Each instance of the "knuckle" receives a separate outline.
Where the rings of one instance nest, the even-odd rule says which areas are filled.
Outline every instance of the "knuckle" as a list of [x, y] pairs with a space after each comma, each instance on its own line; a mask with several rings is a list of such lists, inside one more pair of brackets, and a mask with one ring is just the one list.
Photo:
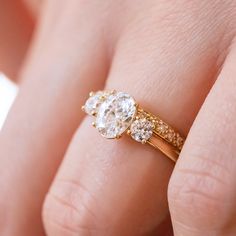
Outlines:
[[195, 157], [191, 156], [191, 163], [188, 162], [188, 167], [180, 167], [175, 174], [170, 183], [168, 191], [168, 197], [171, 210], [174, 216], [184, 215], [185, 219], [190, 219], [198, 223], [207, 227], [221, 227], [228, 220], [226, 219], [219, 218], [219, 215], [224, 216], [227, 211], [229, 210], [233, 203], [230, 201], [226, 201], [228, 195], [230, 195], [230, 186], [225, 180], [229, 179], [229, 172], [227, 168], [219, 162], [206, 157], [205, 158], [202, 154]]
[[47, 232], [51, 235], [84, 235], [100, 235], [103, 230], [104, 226], [104, 222], [107, 222], [104, 217], [100, 208], [99, 208], [95, 198], [91, 194], [84, 186], [77, 182], [64, 180], [57, 180], [52, 188], [48, 194], [44, 203], [43, 210], [43, 221]]

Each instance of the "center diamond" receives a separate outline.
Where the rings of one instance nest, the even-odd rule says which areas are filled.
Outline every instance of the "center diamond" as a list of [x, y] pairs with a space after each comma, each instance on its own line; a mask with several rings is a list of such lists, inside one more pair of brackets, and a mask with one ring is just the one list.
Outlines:
[[136, 105], [135, 101], [129, 94], [121, 92], [111, 95], [103, 102], [98, 111], [96, 121], [96, 127], [101, 134], [103, 136], [107, 138], [114, 138], [118, 137], [124, 133], [131, 124], [134, 119], [136, 112]]

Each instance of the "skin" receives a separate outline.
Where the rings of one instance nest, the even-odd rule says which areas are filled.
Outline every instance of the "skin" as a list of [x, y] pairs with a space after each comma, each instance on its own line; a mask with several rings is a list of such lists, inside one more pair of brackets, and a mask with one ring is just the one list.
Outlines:
[[[19, 57], [24, 63], [20, 70], [14, 67], [9, 73], [19, 72], [20, 91], [0, 135], [0, 212], [0, 234], [5, 236], [46, 235], [52, 236], [99, 235], [129, 235], [224, 236], [236, 235], [236, 190], [235, 183], [236, 163], [234, 156], [236, 145], [236, 126], [235, 122], [236, 108], [236, 71], [235, 67], [236, 55], [235, 41], [236, 17], [236, 1], [198, 1], [194, 0], [160, 1], [123, 0], [119, 1], [46, 0], [42, 2], [30, 2], [32, 19], [37, 19], [33, 40], [27, 42], [27, 58], [23, 52]], [[128, 92], [144, 107], [161, 117], [188, 137], [176, 166], [158, 151], [124, 137], [116, 141], [103, 139], [91, 125], [92, 119], [84, 116], [80, 108], [90, 91], [105, 88]], [[26, 28], [32, 33], [34, 23]], [[27, 33], [21, 31], [23, 39]], [[4, 49], [0, 43], [0, 52]], [[1, 54], [2, 61], [5, 54]], [[13, 53], [8, 56], [14, 58]], [[3, 65], [2, 70], [8, 67]]]
[[32, 15], [27, 11], [27, 7], [19, 1], [14, 1], [2, 0], [0, 10], [0, 70], [6, 74], [13, 80], [17, 80], [19, 76], [19, 72], [21, 68], [28, 49], [29, 44], [31, 40], [33, 28], [35, 23]]

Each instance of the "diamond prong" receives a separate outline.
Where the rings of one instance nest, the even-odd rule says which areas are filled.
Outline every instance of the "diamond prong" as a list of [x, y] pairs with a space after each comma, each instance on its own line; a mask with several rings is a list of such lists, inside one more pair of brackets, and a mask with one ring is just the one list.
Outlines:
[[90, 98], [91, 97], [95, 94], [94, 93], [92, 90], [89, 94]]
[[82, 111], [85, 111], [85, 107], [84, 104], [81, 108]]
[[102, 101], [107, 97], [104, 95], [102, 95], [98, 98]]
[[153, 119], [151, 120], [153, 129], [156, 127], [156, 121]]
[[96, 115], [96, 112], [94, 111], [92, 111], [91, 115], [94, 116]]
[[94, 122], [92, 122], [92, 126], [96, 128], [96, 123]]
[[117, 91], [113, 89], [113, 91], [112, 89], [110, 93], [113, 95], [114, 95]]
[[130, 135], [131, 134], [131, 130], [127, 130], [127, 134]]
[[142, 144], [146, 144], [147, 142], [147, 140], [142, 140], [141, 142]]
[[121, 138], [121, 135], [115, 135], [117, 136], [114, 138], [119, 139]]

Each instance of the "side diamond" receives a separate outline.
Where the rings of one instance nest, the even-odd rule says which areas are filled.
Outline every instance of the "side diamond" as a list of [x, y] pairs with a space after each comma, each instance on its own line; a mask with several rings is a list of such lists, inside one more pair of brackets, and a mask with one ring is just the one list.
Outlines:
[[140, 119], [138, 119], [134, 121], [131, 125], [130, 130], [131, 137], [135, 140], [139, 142], [145, 143], [149, 139], [150, 139], [153, 133], [154, 126], [153, 122], [150, 121], [144, 118]]
[[96, 93], [91, 95], [87, 100], [83, 108], [86, 113], [90, 115], [95, 115], [98, 111], [99, 108], [103, 101], [104, 93], [105, 92], [99, 91]]

